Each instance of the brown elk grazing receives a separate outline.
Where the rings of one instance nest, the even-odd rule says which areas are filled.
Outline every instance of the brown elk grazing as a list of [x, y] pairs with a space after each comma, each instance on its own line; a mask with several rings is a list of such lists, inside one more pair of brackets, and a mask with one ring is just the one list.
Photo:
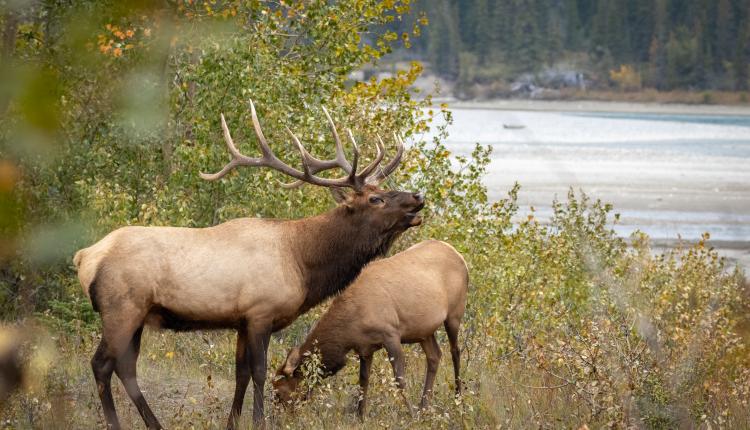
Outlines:
[[431, 240], [420, 243], [394, 256], [373, 262], [366, 266], [354, 283], [333, 301], [329, 309], [316, 324], [301, 347], [292, 348], [273, 381], [277, 400], [286, 404], [295, 397], [303, 377], [299, 366], [315, 350], [319, 351], [324, 374], [329, 376], [335, 374], [345, 365], [348, 352], [354, 350], [360, 358], [359, 382], [361, 393], [358, 403], [358, 415], [364, 416], [370, 369], [374, 352], [384, 347], [391, 361], [397, 383], [403, 394], [405, 365], [401, 343], [420, 343], [427, 359], [427, 369], [421, 407], [425, 408], [429, 403], [441, 353], [434, 333], [444, 324], [450, 343], [456, 387], [456, 394], [460, 393], [460, 354], [457, 342], [459, 326], [464, 313], [468, 286], [468, 271], [463, 258], [454, 248], [444, 242]]
[[[176, 330], [233, 329], [238, 331], [236, 358], [236, 388], [227, 427], [233, 429], [240, 414], [247, 386], [252, 376], [254, 390], [253, 419], [257, 424], [263, 417], [263, 394], [266, 375], [266, 356], [271, 333], [282, 329], [312, 307], [346, 287], [369, 261], [385, 254], [397, 236], [409, 228], [422, 223], [418, 213], [424, 205], [422, 194], [382, 190], [376, 186], [399, 165], [404, 146], [399, 140], [396, 156], [383, 168], [378, 167], [384, 156], [383, 142], [378, 139], [376, 159], [361, 171], [357, 171], [358, 151], [351, 135], [354, 146], [352, 164], [347, 161], [334, 123], [325, 112], [336, 144], [336, 159], [318, 160], [309, 154], [294, 135], [290, 133], [302, 157], [303, 171], [288, 166], [274, 155], [261, 130], [254, 107], [250, 102], [251, 116], [262, 154], [261, 158], [251, 158], [241, 154], [235, 146], [223, 116], [221, 120], [224, 137], [232, 159], [219, 173], [201, 176], [208, 180], [219, 179], [237, 166], [271, 167], [298, 180], [292, 186], [307, 183], [331, 188], [339, 205], [324, 214], [299, 220], [237, 219], [209, 228], [127, 227], [114, 231], [92, 246], [78, 252], [74, 258], [80, 281], [102, 319], [103, 330], [101, 343], [92, 359], [92, 366], [106, 421], [110, 428], [120, 428], [111, 392], [111, 374], [115, 372], [149, 428], [162, 428], [143, 396], [136, 379], [136, 366], [144, 324]], [[347, 175], [337, 179], [320, 178], [315, 173], [340, 167]], [[343, 188], [353, 189], [351, 193], [342, 193]]]

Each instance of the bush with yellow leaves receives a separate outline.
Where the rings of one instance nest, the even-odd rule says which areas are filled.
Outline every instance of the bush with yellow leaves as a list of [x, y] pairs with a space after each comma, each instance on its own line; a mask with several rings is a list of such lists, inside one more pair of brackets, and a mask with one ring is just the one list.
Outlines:
[[641, 74], [631, 65], [622, 64], [618, 69], [610, 70], [609, 75], [611, 81], [613, 81], [618, 88], [625, 91], [636, 91], [641, 89], [642, 85]]

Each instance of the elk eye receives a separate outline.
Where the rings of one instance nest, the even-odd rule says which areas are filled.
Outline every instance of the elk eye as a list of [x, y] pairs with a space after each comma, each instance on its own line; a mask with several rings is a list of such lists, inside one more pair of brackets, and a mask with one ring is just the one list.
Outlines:
[[369, 198], [369, 202], [372, 204], [379, 204], [384, 202], [385, 201], [381, 198], [376, 196], [372, 196]]

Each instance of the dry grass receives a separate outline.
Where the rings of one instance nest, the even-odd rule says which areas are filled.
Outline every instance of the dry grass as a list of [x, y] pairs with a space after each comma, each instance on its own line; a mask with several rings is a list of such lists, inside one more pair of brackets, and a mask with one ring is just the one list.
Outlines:
[[[592, 428], [620, 427], [602, 407], [601, 413], [592, 416], [589, 401], [608, 403], [606, 398], [583, 399], [581, 389], [590, 389], [592, 379], [580, 378], [572, 384], [561, 379], [566, 377], [531, 363], [539, 358], [532, 347], [521, 354], [498, 355], [493, 341], [474, 327], [462, 332], [464, 395], [459, 399], [454, 398], [451, 362], [444, 333], [439, 333], [439, 340], [444, 352], [437, 378], [432, 408], [426, 411], [409, 411], [400, 399], [393, 384], [391, 369], [382, 350], [375, 358], [367, 419], [360, 423], [355, 414], [358, 361], [354, 356], [342, 372], [315, 388], [310, 399], [291, 410], [270, 405], [270, 383], [267, 388], [266, 399], [269, 428], [421, 428], [425, 429], [486, 428], [577, 428], [585, 424]], [[142, 353], [138, 369], [141, 388], [164, 426], [177, 429], [224, 429], [233, 391], [233, 358], [234, 334], [230, 332], [188, 333], [147, 330], [144, 335]], [[89, 364], [96, 342], [96, 334], [85, 334], [81, 337], [53, 338], [54, 351], [41, 352], [48, 355], [24, 393], [15, 395], [0, 417], [1, 427], [11, 429], [41, 428], [48, 429], [103, 428], [104, 423]], [[675, 411], [673, 406], [660, 405], [656, 399], [651, 405], [627, 396], [610, 403], [625, 406], [625, 420], [635, 424], [635, 428], [666, 428], [641, 421], [643, 417], [660, 411], [676, 416], [687, 414], [680, 427], [693, 428], [688, 411]], [[424, 373], [424, 357], [418, 345], [406, 346], [408, 383], [407, 394], [413, 405], [418, 402]], [[141, 418], [117, 380], [113, 378], [115, 402], [124, 428], [143, 428]], [[724, 428], [737, 428], [750, 417], [741, 393], [722, 393], [732, 399], [732, 408], [725, 413]], [[275, 336], [269, 351], [269, 375], [282, 361], [290, 344]], [[251, 428], [252, 390], [246, 397], [241, 428]]]
[[[142, 352], [138, 367], [140, 385], [146, 397], [163, 425], [169, 428], [224, 428], [234, 388], [233, 361], [234, 333], [226, 332], [176, 334], [172, 332], [147, 330], [144, 335]], [[447, 428], [459, 425], [469, 409], [453, 398], [452, 371], [449, 354], [444, 354], [437, 380], [433, 409], [429, 411], [410, 414], [391, 384], [392, 374], [384, 353], [379, 352], [374, 363], [368, 419], [361, 424], [354, 413], [357, 385], [358, 360], [354, 360], [339, 374], [325, 381], [306, 403], [299, 405], [292, 411], [270, 405], [270, 383], [267, 387], [268, 422], [274, 428], [314, 427], [319, 428], [379, 428], [384, 425], [398, 427]], [[27, 388], [26, 392], [13, 397], [0, 417], [3, 428], [43, 428], [47, 429], [102, 428], [104, 424], [89, 364], [95, 345], [95, 338], [89, 337], [81, 339], [57, 338], [49, 363]], [[408, 396], [416, 404], [421, 392], [424, 367], [424, 357], [418, 345], [406, 347], [409, 373]], [[143, 422], [117, 379], [113, 376], [113, 392], [121, 422], [125, 428], [141, 428]], [[269, 352], [269, 373], [283, 360], [289, 345], [283, 345], [279, 339], [274, 339]], [[245, 400], [242, 428], [250, 427], [252, 395], [251, 389]], [[467, 398], [478, 398], [476, 376], [469, 373], [467, 381]]]

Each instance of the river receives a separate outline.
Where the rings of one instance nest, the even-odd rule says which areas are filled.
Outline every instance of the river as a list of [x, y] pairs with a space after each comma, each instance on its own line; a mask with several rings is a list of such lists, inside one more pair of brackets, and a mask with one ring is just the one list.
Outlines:
[[722, 115], [678, 112], [638, 113], [599, 109], [589, 112], [578, 110], [565, 111], [521, 110], [459, 107], [452, 108], [454, 123], [449, 127], [448, 149], [457, 154], [468, 154], [476, 143], [493, 146], [492, 160], [485, 181], [492, 199], [502, 198], [517, 180], [521, 185], [520, 203], [522, 215], [529, 213], [532, 206], [540, 219], [550, 216], [553, 198], [564, 199], [569, 188], [579, 189], [596, 198], [613, 203], [616, 212], [621, 214], [620, 222], [613, 226], [619, 235], [626, 236], [638, 229], [650, 235], [658, 245], [680, 240], [697, 241], [705, 231], [725, 255], [750, 268], [750, 115]]

